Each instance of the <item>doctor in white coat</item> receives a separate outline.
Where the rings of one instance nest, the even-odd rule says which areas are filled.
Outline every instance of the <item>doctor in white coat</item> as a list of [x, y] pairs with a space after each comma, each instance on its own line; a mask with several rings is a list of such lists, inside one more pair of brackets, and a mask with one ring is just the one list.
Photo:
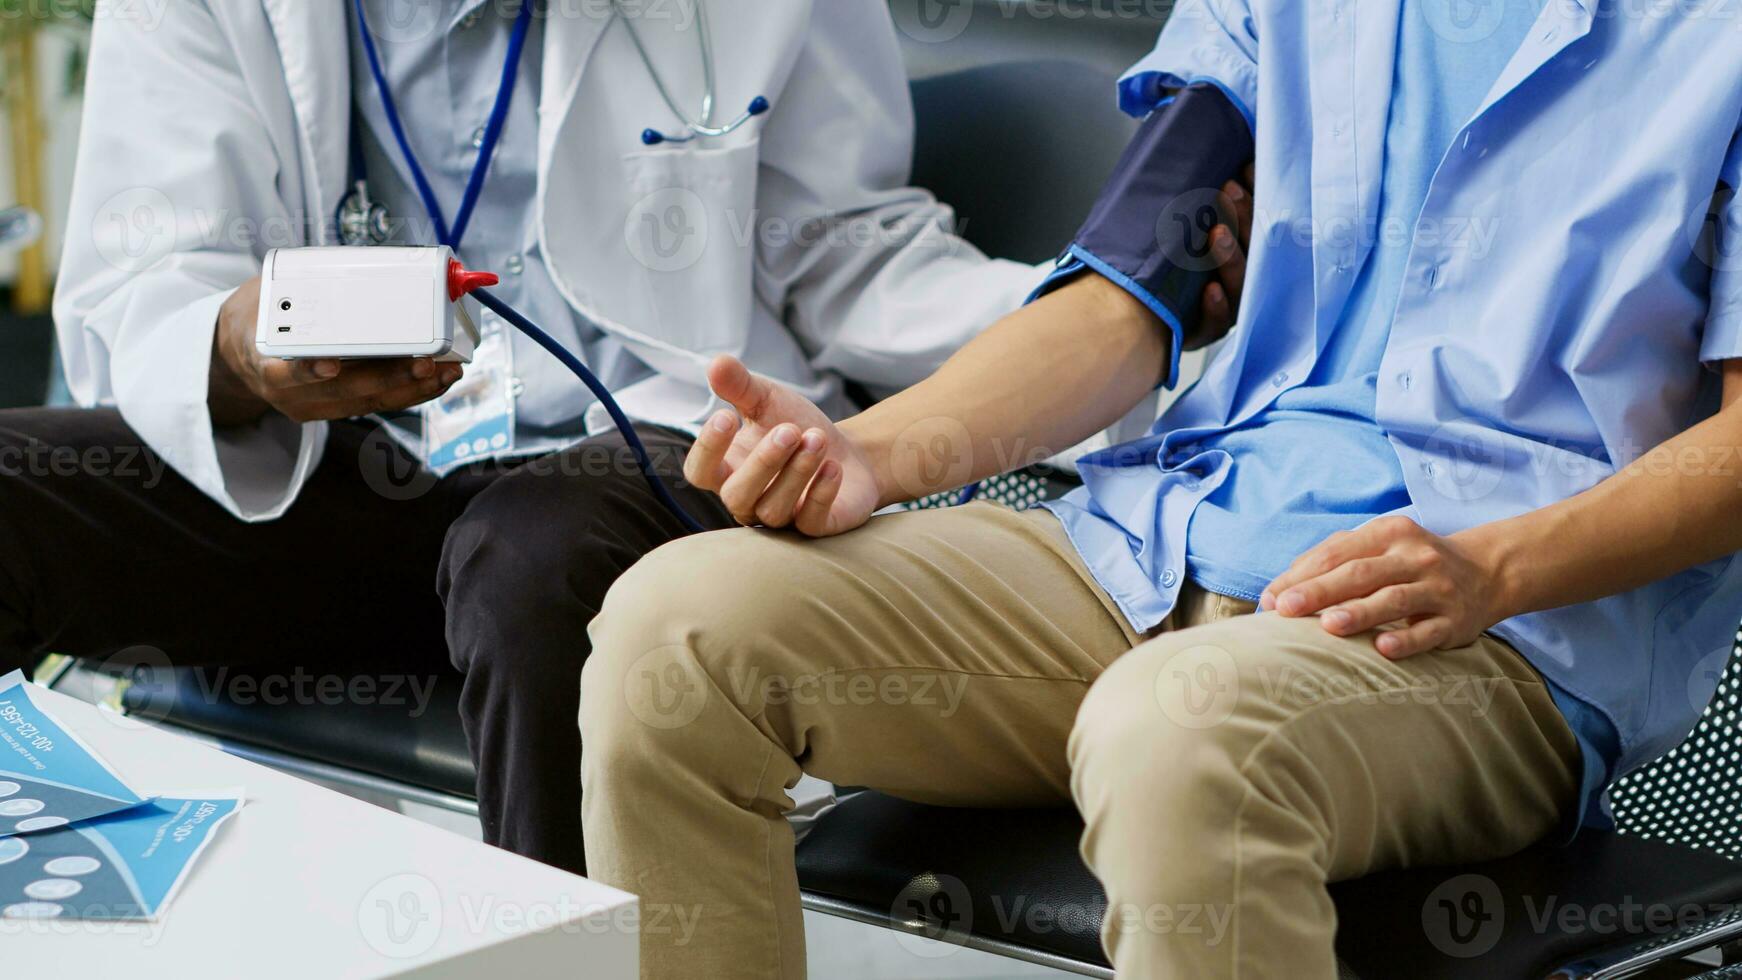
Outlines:
[[[61, 353], [79, 410], [0, 412], [0, 451], [45, 461], [0, 477], [0, 662], [46, 651], [249, 671], [314, 704], [326, 674], [375, 678], [364, 701], [397, 689], [410, 724], [433, 677], [457, 667], [486, 839], [538, 859], [582, 871], [576, 718], [587, 625], [619, 571], [685, 529], [657, 504], [588, 394], [543, 352], [509, 335], [467, 368], [420, 361], [263, 361], [252, 348], [260, 258], [271, 247], [337, 243], [335, 217], [360, 178], [390, 218], [388, 241], [430, 245], [435, 237], [370, 67], [368, 36], [413, 153], [450, 218], [474, 169], [521, 6], [514, 0], [191, 0], [156, 8], [111, 7], [97, 17], [71, 218], [56, 307]], [[534, 9], [504, 125], [460, 256], [504, 276], [499, 293], [586, 360], [616, 392], [687, 509], [711, 528], [735, 524], [715, 498], [679, 483], [682, 455], [714, 404], [704, 373], [714, 355], [731, 354], [836, 412], [845, 411], [844, 380], [882, 391], [918, 380], [1037, 285], [1040, 269], [986, 258], [951, 233], [951, 211], [907, 181], [913, 122], [897, 40], [883, 0], [541, 0]], [[644, 129], [682, 137], [711, 93], [716, 123], [763, 95], [772, 108], [723, 136], [646, 144]], [[205, 688], [237, 682], [235, 670], [209, 669]]]

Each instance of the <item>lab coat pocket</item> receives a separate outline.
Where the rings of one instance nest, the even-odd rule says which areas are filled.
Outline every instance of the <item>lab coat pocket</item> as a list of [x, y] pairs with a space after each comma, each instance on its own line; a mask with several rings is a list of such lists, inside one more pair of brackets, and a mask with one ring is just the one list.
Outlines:
[[666, 147], [626, 154], [623, 161], [629, 194], [622, 235], [630, 256], [629, 276], [640, 282], [620, 284], [635, 297], [638, 319], [655, 339], [699, 353], [742, 353], [751, 322], [755, 227], [755, 207], [759, 157], [758, 143], [751, 141], [727, 147]]

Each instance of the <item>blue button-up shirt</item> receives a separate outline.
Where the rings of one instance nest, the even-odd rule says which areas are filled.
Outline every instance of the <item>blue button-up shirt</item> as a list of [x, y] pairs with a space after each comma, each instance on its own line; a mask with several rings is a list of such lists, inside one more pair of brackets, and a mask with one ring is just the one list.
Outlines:
[[[1398, 461], [1418, 521], [1441, 535], [1543, 507], [1587, 489], [1715, 409], [1718, 380], [1706, 364], [1742, 355], [1742, 212], [1727, 189], [1742, 185], [1742, 59], [1736, 59], [1736, 18], [1684, 5], [1614, 9], [1595, 0], [1549, 0], [1512, 58], [1440, 159], [1418, 218], [1377, 380], [1374, 415]], [[1265, 411], [1280, 395], [1311, 379], [1374, 243], [1401, 0], [1181, 0], [1154, 51], [1121, 80], [1121, 103], [1144, 115], [1171, 89], [1206, 80], [1225, 90], [1254, 124], [1258, 206], [1239, 328], [1146, 438], [1082, 460], [1085, 487], [1052, 506], [1098, 580], [1138, 631], [1165, 619], [1186, 580], [1186, 531], [1197, 505], [1230, 476], [1231, 457], [1201, 444]], [[1493, 628], [1553, 682], [1607, 717], [1619, 739], [1618, 772], [1652, 759], [1680, 741], [1712, 693], [1742, 612], [1742, 565], [1725, 558], [1618, 597], [1514, 618]], [[1433, 25], [1455, 36], [1485, 29], [1481, 16]]]

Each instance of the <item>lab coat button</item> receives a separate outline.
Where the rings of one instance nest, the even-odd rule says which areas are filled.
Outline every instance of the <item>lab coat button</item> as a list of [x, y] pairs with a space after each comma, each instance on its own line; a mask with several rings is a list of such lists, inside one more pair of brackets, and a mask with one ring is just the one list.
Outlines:
[[1397, 382], [1400, 387], [1405, 390], [1409, 390], [1412, 386], [1412, 374], [1408, 371], [1402, 371], [1397, 376]]
[[1177, 576], [1174, 570], [1168, 569], [1161, 574], [1161, 585], [1165, 588], [1171, 588], [1177, 583]]
[[507, 257], [504, 263], [504, 269], [508, 274], [517, 276], [522, 274], [524, 270], [524, 260], [520, 254], [515, 254]]
[[1289, 376], [1286, 371], [1279, 371], [1271, 379], [1273, 386], [1280, 388], [1287, 382]]
[[486, 131], [484, 127], [479, 127], [473, 131], [471, 138], [471, 146], [475, 149], [482, 149]]

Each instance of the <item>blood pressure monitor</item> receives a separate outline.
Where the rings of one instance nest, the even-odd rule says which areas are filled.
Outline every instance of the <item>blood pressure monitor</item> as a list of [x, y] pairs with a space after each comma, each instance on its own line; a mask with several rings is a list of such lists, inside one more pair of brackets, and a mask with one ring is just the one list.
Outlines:
[[469, 290], [496, 282], [491, 274], [465, 272], [448, 247], [377, 247], [318, 247], [274, 249], [264, 257], [256, 345], [260, 355], [282, 359], [424, 357], [469, 363], [480, 339], [481, 310]]

